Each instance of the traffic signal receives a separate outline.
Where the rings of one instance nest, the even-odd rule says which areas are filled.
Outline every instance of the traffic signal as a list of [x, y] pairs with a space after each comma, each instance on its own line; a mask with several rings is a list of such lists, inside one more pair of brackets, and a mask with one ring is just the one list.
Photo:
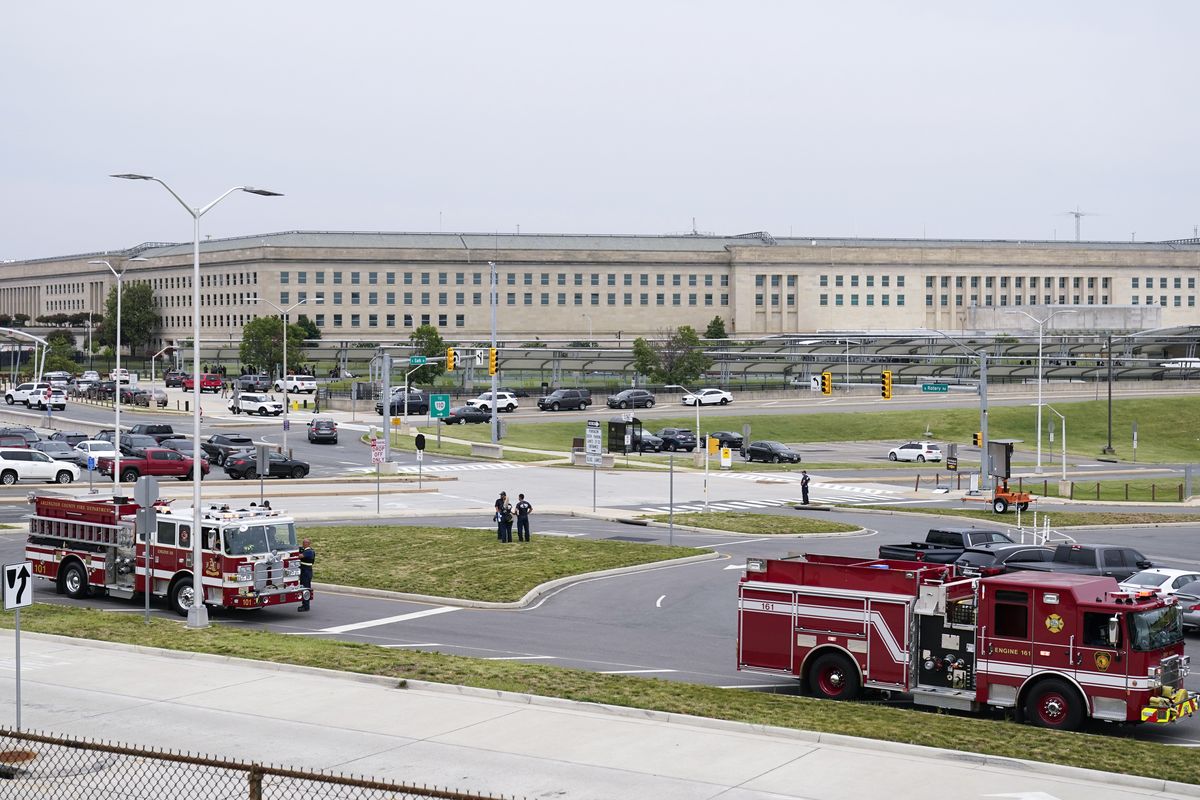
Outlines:
[[489, 376], [497, 374], [497, 356], [498, 352], [497, 348], [489, 348], [488, 359], [488, 372]]
[[446, 367], [447, 371], [454, 371], [456, 363], [456, 356], [454, 348], [447, 348], [446, 355]]
[[832, 373], [828, 372], [823, 372], [821, 375], [821, 393], [824, 395], [832, 395]]
[[972, 437], [972, 441], [973, 445], [981, 447], [983, 442], [983, 436], [982, 432], [975, 432]]
[[893, 372], [886, 370], [881, 372], [881, 395], [883, 399], [891, 399], [893, 395], [892, 388], [892, 380]]

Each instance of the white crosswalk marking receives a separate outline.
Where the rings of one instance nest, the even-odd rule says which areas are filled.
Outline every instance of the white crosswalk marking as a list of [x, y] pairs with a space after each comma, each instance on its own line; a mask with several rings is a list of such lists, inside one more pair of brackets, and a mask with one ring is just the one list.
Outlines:
[[[922, 501], [904, 497], [901, 490], [878, 486], [847, 485], [814, 481], [810, 482], [810, 503], [819, 504], [864, 505], [893, 505], [908, 504]], [[798, 505], [803, 502], [800, 496], [775, 499], [745, 499], [724, 497], [708, 503], [709, 510], [722, 511], [744, 511]], [[674, 506], [676, 512], [703, 510], [703, 504], [690, 502]], [[669, 506], [647, 506], [639, 510], [658, 514], [671, 512]], [[736, 474], [724, 477], [743, 479], [754, 479], [755, 475]], [[780, 483], [794, 486], [799, 482], [788, 476]]]
[[419, 469], [417, 465], [401, 465], [396, 468], [400, 472], [415, 474], [419, 471], [426, 473], [436, 473], [462, 471], [477, 471], [492, 470], [515, 469], [521, 468], [525, 465], [505, 462], [497, 462], [495, 463], [472, 463], [450, 464], [429, 465]]

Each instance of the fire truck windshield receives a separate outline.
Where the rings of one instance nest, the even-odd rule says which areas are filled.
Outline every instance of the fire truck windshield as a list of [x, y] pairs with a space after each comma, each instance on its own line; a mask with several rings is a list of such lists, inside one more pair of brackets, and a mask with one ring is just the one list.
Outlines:
[[1136, 651], [1150, 651], [1182, 642], [1183, 638], [1182, 616], [1179, 606], [1177, 604], [1166, 607], [1128, 614], [1132, 649]]
[[226, 528], [224, 532], [224, 552], [228, 555], [262, 554], [283, 550], [295, 550], [297, 546], [294, 523], [259, 523]]

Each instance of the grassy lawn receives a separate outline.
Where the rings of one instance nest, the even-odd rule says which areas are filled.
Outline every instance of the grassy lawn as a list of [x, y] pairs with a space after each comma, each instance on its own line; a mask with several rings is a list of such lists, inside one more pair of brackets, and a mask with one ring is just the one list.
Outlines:
[[[712, 512], [708, 513], [679, 513], [674, 516], [675, 524], [745, 533], [771, 535], [819, 534], [838, 532], [850, 532], [860, 530], [858, 526], [805, 517], [759, 514], [744, 512]], [[651, 520], [665, 522], [669, 520], [669, 515], [661, 514], [646, 517]]]
[[[180, 621], [155, 619], [147, 626], [139, 616], [40, 604], [22, 609], [23, 630], [191, 652], [209, 653], [405, 679], [413, 679], [737, 721], [747, 723], [854, 736], [1152, 777], [1200, 784], [1200, 763], [1191, 750], [1116, 736], [1051, 732], [991, 718], [932, 713], [863, 704], [852, 705], [792, 696], [725, 689], [630, 676], [606, 675], [545, 665], [477, 659], [249, 630], [221, 624], [189, 632]], [[11, 617], [6, 615], [0, 625], [11, 627]]]
[[[499, 544], [493, 530], [469, 530], [457, 528], [395, 526], [336, 526], [304, 529], [303, 534], [312, 537], [320, 557], [314, 578], [319, 582], [431, 595], [489, 601], [516, 601], [536, 585], [561, 577], [700, 554], [706, 551], [691, 548], [647, 546], [636, 543], [533, 536], [530, 543]], [[481, 513], [479, 525], [491, 525], [491, 514]]]
[[[1200, 513], [1171, 514], [1167, 513], [1099, 512], [1077, 512], [1053, 510], [1047, 513], [1054, 527], [1065, 527], [1099, 525], [1126, 525], [1200, 521]], [[884, 510], [900, 513], [925, 514], [929, 515], [963, 517], [995, 522], [1016, 523], [1016, 513], [996, 514], [989, 510], [945, 508], [920, 508], [909, 506], [864, 506], [844, 506], [845, 510], [867, 509]], [[1032, 515], [1022, 513], [1022, 522], [1032, 521]], [[1042, 515], [1039, 511], [1039, 522]]]
[[[1155, 502], [1180, 502], [1183, 480], [1167, 478], [1124, 481], [1074, 481], [1072, 498], [1083, 500]], [[1049, 483], [1049, 496], [1058, 496], [1057, 480]], [[1032, 493], [1041, 494], [1042, 485], [1030, 483], [1028, 490]]]
[[[901, 441], [907, 438], [920, 439], [928, 426], [936, 440], [967, 443], [978, 429], [979, 411], [972, 407], [929, 410], [826, 414], [754, 415], [744, 418], [752, 423], [754, 439], [772, 439], [790, 443], [828, 441], [833, 437], [845, 441]], [[1113, 437], [1118, 459], [1132, 458], [1131, 431], [1134, 420], [1139, 424], [1138, 461], [1200, 462], [1200, 397], [1113, 400]], [[1107, 442], [1107, 404], [1105, 400], [1054, 404], [1068, 420], [1068, 454], [1096, 455]], [[568, 450], [574, 437], [583, 437], [583, 422], [510, 423], [507, 438], [510, 444], [544, 449]], [[1036, 443], [1036, 409], [1030, 406], [992, 406], [989, 415], [989, 434], [992, 439], [1010, 438]], [[694, 427], [694, 415], [681, 410], [680, 417], [653, 419], [647, 427], [654, 430], [667, 426]], [[743, 419], [722, 416], [701, 420], [705, 429], [737, 429]], [[485, 440], [488, 432], [471, 430], [461, 433], [462, 438]], [[600, 419], [617, 414], [601, 407], [596, 412]]]

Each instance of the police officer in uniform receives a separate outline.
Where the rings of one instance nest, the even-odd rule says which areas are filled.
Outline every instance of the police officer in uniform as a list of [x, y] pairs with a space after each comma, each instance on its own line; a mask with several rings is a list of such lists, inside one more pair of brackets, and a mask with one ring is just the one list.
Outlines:
[[806, 470], [802, 470], [801, 488], [802, 490], [802, 505], [809, 505], [809, 488], [810, 478]]
[[308, 612], [310, 608], [311, 591], [313, 571], [316, 555], [312, 547], [310, 539], [306, 538], [302, 541], [302, 548], [300, 554], [300, 584], [308, 590], [299, 609], [300, 612]]

